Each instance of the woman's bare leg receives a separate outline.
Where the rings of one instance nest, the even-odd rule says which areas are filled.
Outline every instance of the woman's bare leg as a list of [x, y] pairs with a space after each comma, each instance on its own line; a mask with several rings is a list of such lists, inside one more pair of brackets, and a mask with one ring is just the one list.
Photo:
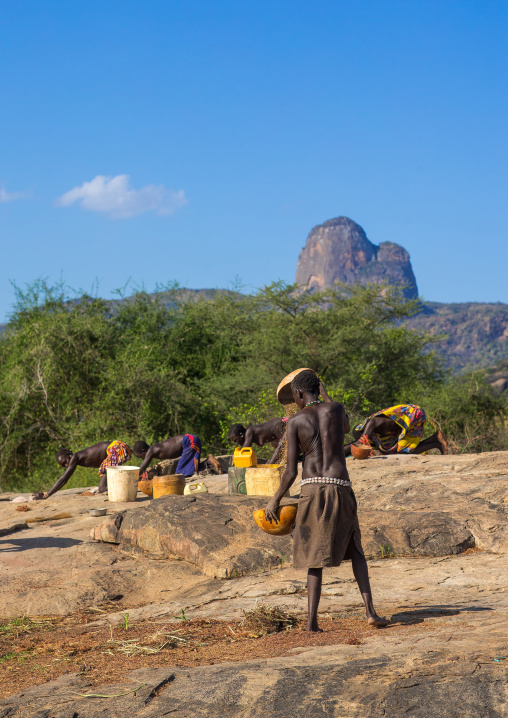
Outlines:
[[448, 454], [448, 445], [444, 436], [441, 431], [436, 431], [433, 435], [422, 441], [420, 443], [415, 449], [410, 452], [412, 454], [420, 454], [431, 449], [438, 449], [441, 454]]
[[322, 568], [310, 568], [308, 571], [307, 581], [308, 603], [308, 612], [307, 631], [314, 632], [320, 632], [321, 630], [318, 625], [317, 614], [321, 594], [322, 578]]
[[352, 547], [350, 551], [352, 562], [353, 572], [365, 605], [369, 625], [376, 627], [383, 627], [388, 625], [389, 621], [378, 616], [374, 609], [366, 559], [360, 552], [354, 543], [351, 539]]

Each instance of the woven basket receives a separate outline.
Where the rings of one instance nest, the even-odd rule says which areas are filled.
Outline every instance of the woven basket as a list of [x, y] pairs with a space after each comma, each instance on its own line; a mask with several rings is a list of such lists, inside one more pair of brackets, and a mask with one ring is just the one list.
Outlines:
[[280, 383], [277, 389], [277, 397], [278, 401], [282, 404], [286, 404], [294, 402], [291, 386], [291, 381], [300, 373], [304, 371], [314, 371], [307, 368], [299, 368], [286, 376]]

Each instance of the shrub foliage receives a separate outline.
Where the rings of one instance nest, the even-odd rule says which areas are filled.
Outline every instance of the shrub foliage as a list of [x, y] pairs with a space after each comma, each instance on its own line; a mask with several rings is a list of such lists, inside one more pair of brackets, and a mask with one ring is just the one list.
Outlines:
[[102, 440], [122, 439], [129, 443], [142, 438], [149, 443], [174, 434], [189, 432], [199, 434], [208, 449], [217, 453], [231, 448], [226, 444], [227, 427], [235, 421], [254, 422], [267, 420], [282, 413], [275, 399], [275, 389], [282, 377], [299, 366], [312, 368], [320, 375], [332, 396], [343, 401], [354, 420], [386, 406], [404, 401], [424, 404], [436, 423], [451, 434], [457, 451], [501, 447], [500, 428], [506, 415], [506, 402], [494, 394], [481, 377], [449, 380], [431, 346], [439, 339], [404, 328], [403, 320], [419, 310], [419, 301], [406, 301], [394, 287], [338, 287], [310, 294], [280, 281], [247, 296], [236, 291], [215, 293], [211, 298], [192, 299], [175, 286], [153, 295], [142, 292], [113, 303], [85, 295], [72, 298], [66, 288], [37, 281], [25, 291], [16, 288], [16, 301], [8, 329], [0, 336], [0, 466], [3, 489], [49, 486], [58, 475], [54, 455], [62, 445], [74, 450]]

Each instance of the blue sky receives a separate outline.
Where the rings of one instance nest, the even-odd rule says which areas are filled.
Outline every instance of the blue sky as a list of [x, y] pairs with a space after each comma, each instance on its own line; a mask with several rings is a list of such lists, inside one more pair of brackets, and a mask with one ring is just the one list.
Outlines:
[[361, 224], [372, 242], [395, 241], [409, 250], [421, 295], [435, 301], [508, 301], [506, 182], [508, 167], [508, 42], [508, 3], [490, 1], [276, 1], [78, 1], [3, 0], [0, 4], [0, 234], [3, 262], [0, 284], [0, 322], [8, 313], [14, 297], [9, 279], [22, 286], [41, 276], [89, 291], [96, 280], [104, 297], [130, 279], [146, 289], [174, 280], [188, 287], [228, 287], [238, 278], [249, 289], [278, 278], [293, 281], [297, 257], [312, 226], [342, 214]]

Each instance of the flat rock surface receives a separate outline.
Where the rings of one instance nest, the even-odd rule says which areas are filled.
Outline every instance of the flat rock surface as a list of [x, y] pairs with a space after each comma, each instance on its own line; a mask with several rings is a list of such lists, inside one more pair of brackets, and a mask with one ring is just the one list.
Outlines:
[[[450, 525], [448, 555], [404, 555], [368, 561], [377, 612], [392, 618], [391, 628], [374, 632], [359, 645], [305, 646], [282, 658], [268, 658], [188, 668], [166, 667], [130, 672], [128, 658], [122, 684], [88, 687], [85, 675], [66, 674], [55, 681], [24, 690], [0, 702], [0, 718], [91, 718], [111, 715], [196, 717], [235, 716], [354, 716], [495, 718], [508, 715], [507, 673], [508, 657], [508, 575], [507, 542], [508, 452], [457, 456], [390, 457], [348, 462], [358, 500], [364, 543], [368, 546], [370, 532], [381, 531], [393, 543], [395, 515], [400, 516], [397, 531], [406, 532], [414, 549], [417, 529], [432, 542], [426, 521], [439, 515], [443, 523], [436, 540], [442, 542]], [[148, 498], [129, 505], [109, 505], [102, 496], [82, 497], [70, 490], [20, 513], [12, 502], [0, 502], [0, 530], [25, 523], [26, 518], [50, 518], [65, 513], [72, 517], [25, 524], [27, 528], [5, 533], [0, 537], [0, 603], [3, 616], [66, 614], [85, 608], [98, 607], [96, 623], [120, 623], [127, 608], [132, 621], [178, 616], [183, 607], [187, 616], [234, 619], [260, 602], [298, 612], [306, 611], [305, 575], [284, 562], [276, 568], [228, 580], [214, 579], [190, 561], [156, 558], [150, 553], [92, 540], [89, 532], [104, 520], [88, 516], [88, 507], [108, 506], [108, 517], [123, 511], [140, 516], [149, 504]], [[359, 615], [361, 604], [349, 561], [325, 572], [320, 614]], [[452, 543], [460, 538], [454, 523], [473, 537], [476, 548], [455, 554]], [[412, 633], [402, 632], [398, 626], [409, 615], [421, 626]], [[227, 477], [207, 480], [210, 490], [226, 491]], [[90, 693], [111, 695], [115, 698], [81, 697]], [[229, 500], [225, 497], [219, 504], [225, 509]]]
[[[457, 554], [473, 548], [495, 551], [508, 549], [508, 534], [506, 523], [508, 507], [504, 499], [508, 493], [508, 462], [505, 453], [484, 455], [478, 458], [428, 456], [378, 457], [364, 461], [349, 461], [360, 508], [359, 515], [365, 553], [369, 559], [389, 554], [412, 556], [440, 556]], [[94, 539], [118, 544], [125, 548], [142, 550], [152, 557], [183, 559], [198, 567], [208, 576], [226, 579], [292, 562], [292, 540], [288, 537], [273, 537], [258, 530], [252, 519], [252, 510], [264, 507], [267, 499], [237, 495], [226, 496], [205, 494], [191, 497], [165, 497], [147, 505], [140, 510], [127, 510], [103, 522], [90, 533]]]
[[[141, 550], [151, 557], [182, 559], [194, 565], [213, 578], [228, 578], [251, 574], [292, 562], [293, 544], [291, 536], [272, 536], [260, 530], [253, 521], [252, 510], [264, 508], [266, 499], [236, 495], [226, 496], [204, 494], [195, 496], [167, 496], [153, 502], [139, 510], [127, 510], [111, 516], [92, 529], [91, 536], [95, 540], [118, 544], [121, 548]], [[367, 558], [374, 558], [386, 554], [439, 556], [459, 553], [475, 546], [474, 537], [462, 518], [458, 519], [443, 511], [402, 511], [392, 510], [361, 510], [359, 516], [363, 531], [363, 545]]]
[[[258, 659], [190, 668], [165, 667], [128, 671], [121, 683], [91, 687], [84, 675], [64, 675], [55, 681], [25, 690], [0, 702], [1, 718], [93, 718], [97, 716], [129, 715], [146, 717], [167, 716], [195, 717], [246, 716], [348, 716], [374, 718], [378, 716], [432, 718], [437, 716], [469, 718], [506, 716], [507, 698], [507, 639], [506, 558], [490, 556], [487, 567], [479, 554], [442, 559], [390, 560], [374, 562], [371, 569], [377, 605], [392, 616], [393, 627], [375, 632], [359, 645], [337, 645], [295, 649], [291, 655], [275, 659]], [[352, 588], [349, 567], [330, 572], [325, 589], [334, 590], [334, 609], [355, 611], [359, 599]], [[272, 591], [278, 581], [286, 586], [295, 578], [290, 568], [271, 572]], [[404, 635], [396, 626], [408, 616], [420, 622], [420, 630]], [[242, 606], [249, 605], [247, 577], [243, 585]], [[285, 605], [293, 605], [295, 596], [284, 594]], [[321, 610], [323, 614], [332, 602], [328, 593]], [[257, 594], [263, 596], [263, 576], [259, 578]], [[222, 598], [222, 616], [230, 613]], [[89, 694], [111, 697], [84, 697]]]

